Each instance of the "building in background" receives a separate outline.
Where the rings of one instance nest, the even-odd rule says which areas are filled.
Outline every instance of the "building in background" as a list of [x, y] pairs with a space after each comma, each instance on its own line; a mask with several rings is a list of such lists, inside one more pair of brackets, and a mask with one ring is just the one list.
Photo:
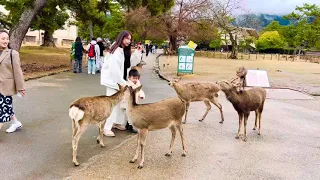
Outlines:
[[[63, 30], [56, 30], [53, 35], [54, 41], [56, 46], [61, 47], [70, 47], [72, 43], [76, 38], [78, 35], [78, 27], [74, 25], [69, 25], [66, 23]], [[38, 46], [42, 44], [43, 42], [44, 32], [45, 31], [41, 30], [32, 31], [30, 28], [23, 41], [22, 45], [25, 46]], [[9, 12], [2, 6], [0, 6], [0, 11], [5, 14], [7, 15]], [[70, 19], [66, 22], [73, 21], [74, 21], [74, 18], [72, 17], [70, 12], [68, 12], [70, 16]]]

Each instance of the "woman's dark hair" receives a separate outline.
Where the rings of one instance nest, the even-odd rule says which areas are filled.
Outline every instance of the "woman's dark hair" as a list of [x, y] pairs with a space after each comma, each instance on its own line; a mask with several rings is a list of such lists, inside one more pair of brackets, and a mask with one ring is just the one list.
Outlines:
[[[4, 33], [8, 34], [8, 37], [9, 35], [8, 31], [1, 29], [0, 30], [0, 34]], [[8, 44], [8, 48], [11, 49], [10, 44]]]
[[[124, 38], [129, 36], [130, 35], [132, 37], [131, 33], [129, 31], [125, 30], [126, 31], [122, 31], [117, 37], [114, 44], [112, 45], [110, 49], [110, 53], [113, 54], [116, 49], [121, 46]], [[130, 52], [129, 52], [131, 56], [131, 48], [129, 44], [128, 48], [129, 46], [130, 48], [129, 47]], [[124, 52], [125, 50], [127, 48], [124, 48]], [[126, 55], [126, 52], [125, 53]]]
[[75, 41], [77, 42], [81, 42], [81, 38], [79, 37], [77, 37]]

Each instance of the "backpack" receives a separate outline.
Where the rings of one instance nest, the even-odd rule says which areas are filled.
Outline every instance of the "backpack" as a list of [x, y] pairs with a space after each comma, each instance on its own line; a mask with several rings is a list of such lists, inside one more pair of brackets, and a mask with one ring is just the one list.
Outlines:
[[95, 45], [91, 44], [90, 43], [89, 53], [88, 51], [88, 56], [91, 58], [95, 57]]

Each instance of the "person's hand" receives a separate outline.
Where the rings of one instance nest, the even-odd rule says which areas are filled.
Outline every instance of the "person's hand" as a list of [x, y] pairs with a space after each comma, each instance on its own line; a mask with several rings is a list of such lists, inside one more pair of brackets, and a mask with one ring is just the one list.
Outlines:
[[26, 91], [24, 90], [18, 90], [18, 91], [22, 96], [23, 97], [27, 96], [26, 95]]

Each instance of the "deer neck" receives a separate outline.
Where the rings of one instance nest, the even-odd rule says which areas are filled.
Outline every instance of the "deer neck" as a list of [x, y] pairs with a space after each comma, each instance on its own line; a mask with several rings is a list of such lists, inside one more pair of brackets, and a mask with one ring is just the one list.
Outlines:
[[235, 90], [229, 90], [229, 91], [227, 94], [226, 92], [227, 98], [231, 103], [232, 101], [232, 104], [239, 104], [241, 101], [241, 99], [237, 91]]
[[108, 97], [110, 98], [113, 105], [116, 105], [117, 104], [122, 100], [124, 93], [122, 90], [119, 90], [118, 92], [111, 96]]
[[130, 92], [130, 97], [128, 101], [128, 108], [131, 109], [135, 106], [137, 106], [136, 100], [136, 96], [135, 92]]
[[179, 93], [183, 91], [184, 88], [183, 87], [180, 83], [173, 83], [173, 86], [175, 90]]

